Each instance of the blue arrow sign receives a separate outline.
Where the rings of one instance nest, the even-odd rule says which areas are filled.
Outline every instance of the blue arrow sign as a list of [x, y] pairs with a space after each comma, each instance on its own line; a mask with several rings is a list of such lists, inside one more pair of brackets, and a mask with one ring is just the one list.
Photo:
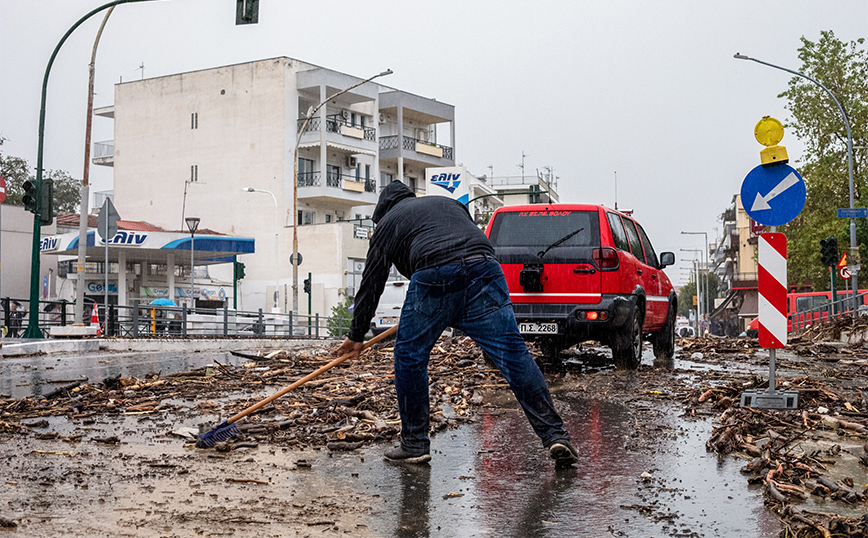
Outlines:
[[795, 169], [785, 164], [776, 164], [769, 166], [760, 165], [751, 170], [742, 183], [741, 192], [741, 202], [746, 212], [754, 221], [767, 226], [779, 226], [787, 223], [794, 219], [803, 209], [806, 199], [806, 188], [803, 180]]

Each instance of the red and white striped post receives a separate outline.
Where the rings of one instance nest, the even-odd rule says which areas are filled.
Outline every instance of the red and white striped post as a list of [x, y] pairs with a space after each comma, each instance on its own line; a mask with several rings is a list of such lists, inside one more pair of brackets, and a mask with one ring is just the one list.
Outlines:
[[759, 273], [758, 278], [759, 310], [759, 342], [762, 347], [772, 349], [785, 347], [787, 339], [787, 249], [786, 236], [782, 233], [764, 233], [759, 236], [758, 243], [758, 251]]
[[759, 267], [758, 284], [759, 342], [762, 347], [769, 349], [769, 387], [767, 392], [757, 391], [745, 391], [742, 395], [742, 407], [793, 409], [798, 408], [798, 391], [776, 391], [775, 380], [775, 370], [776, 350], [786, 345], [788, 324], [787, 313], [787, 251], [786, 236], [782, 233], [774, 233], [759, 234], [758, 243], [758, 263]]

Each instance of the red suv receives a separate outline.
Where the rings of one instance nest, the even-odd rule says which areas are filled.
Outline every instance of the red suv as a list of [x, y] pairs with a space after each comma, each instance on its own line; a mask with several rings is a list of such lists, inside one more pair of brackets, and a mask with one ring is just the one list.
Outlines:
[[519, 328], [527, 340], [538, 340], [547, 356], [556, 357], [561, 350], [587, 340], [598, 340], [611, 347], [615, 366], [634, 369], [640, 365], [643, 338], [651, 341], [657, 357], [671, 358], [674, 353], [674, 334], [677, 303], [675, 292], [663, 268], [676, 262], [672, 252], [656, 254], [643, 228], [630, 215], [598, 205], [556, 204], [500, 207], [493, 215], [486, 230], [505, 275]]

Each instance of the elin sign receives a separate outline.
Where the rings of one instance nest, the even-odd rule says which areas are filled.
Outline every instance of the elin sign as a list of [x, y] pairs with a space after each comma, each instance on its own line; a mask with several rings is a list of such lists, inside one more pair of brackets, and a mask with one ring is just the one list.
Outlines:
[[[139, 246], [143, 245], [148, 238], [148, 234], [144, 233], [138, 233], [131, 231], [118, 231], [109, 242], [109, 244], [116, 245]], [[105, 244], [105, 242], [100, 236], [99, 243], [101, 244]]]
[[426, 169], [427, 194], [444, 196], [452, 198], [466, 205], [470, 198], [470, 176], [462, 165], [458, 167], [452, 167], [430, 168]]

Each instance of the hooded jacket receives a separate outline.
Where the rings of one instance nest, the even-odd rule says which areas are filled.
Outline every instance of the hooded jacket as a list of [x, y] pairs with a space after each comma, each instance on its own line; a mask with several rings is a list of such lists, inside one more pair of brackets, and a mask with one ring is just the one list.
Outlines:
[[430, 196], [416, 198], [413, 192], [400, 181], [393, 181], [382, 190], [372, 218], [377, 226], [371, 238], [362, 280], [355, 298], [354, 315], [349, 338], [357, 342], [363, 341], [388, 278], [393, 263], [400, 273], [409, 279], [417, 271], [458, 261], [469, 257], [483, 255], [494, 256], [494, 250], [484, 233], [475, 225], [466, 207], [458, 201], [442, 196]]

